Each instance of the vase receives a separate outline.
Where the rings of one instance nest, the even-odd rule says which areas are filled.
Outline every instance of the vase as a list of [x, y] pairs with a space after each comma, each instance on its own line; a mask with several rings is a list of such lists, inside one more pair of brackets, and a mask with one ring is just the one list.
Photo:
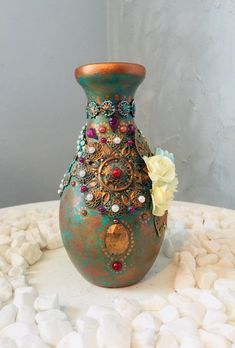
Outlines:
[[152, 216], [151, 183], [143, 157], [153, 155], [142, 133], [135, 124], [135, 108], [134, 95], [137, 88], [145, 76], [145, 68], [138, 64], [109, 62], [85, 65], [75, 69], [75, 77], [84, 90], [88, 99], [86, 109], [87, 123], [83, 126], [77, 142], [77, 151], [61, 183], [59, 192], [61, 196], [60, 209], [60, 229], [64, 246], [73, 264], [86, 280], [94, 284], [104, 287], [122, 287], [134, 284], [141, 280], [153, 264], [159, 252], [164, 236], [167, 220], [167, 212], [161, 217]]

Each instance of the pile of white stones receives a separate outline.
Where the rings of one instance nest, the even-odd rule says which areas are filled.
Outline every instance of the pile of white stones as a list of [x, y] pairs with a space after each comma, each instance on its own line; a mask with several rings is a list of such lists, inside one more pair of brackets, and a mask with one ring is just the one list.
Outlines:
[[26, 270], [40, 259], [44, 250], [62, 247], [59, 233], [57, 209], [39, 210], [29, 210], [9, 209], [0, 215], [0, 348], [125, 348], [235, 348], [235, 213], [226, 210], [195, 208], [196, 209], [174, 206], [170, 210], [169, 227], [162, 251], [171, 260], [171, 266], [175, 268], [174, 291], [164, 297], [159, 295], [157, 287], [155, 297], [140, 301], [124, 298], [116, 298], [112, 307], [92, 305], [84, 316], [71, 321], [61, 309], [57, 295], [39, 295], [36, 289], [27, 283]]

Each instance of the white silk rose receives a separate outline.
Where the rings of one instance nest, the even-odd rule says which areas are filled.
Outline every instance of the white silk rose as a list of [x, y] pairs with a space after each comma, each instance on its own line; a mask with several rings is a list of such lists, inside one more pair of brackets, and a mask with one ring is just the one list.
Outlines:
[[156, 149], [156, 155], [149, 157], [144, 156], [143, 158], [146, 164], [148, 171], [149, 176], [152, 181], [152, 188], [151, 193], [153, 208], [152, 213], [156, 216], [164, 216], [165, 212], [169, 207], [170, 202], [174, 196], [174, 192], [177, 192], [178, 180], [175, 170], [174, 158], [173, 154], [170, 153], [159, 148]]
[[168, 183], [172, 182], [175, 177], [175, 165], [170, 158], [160, 155], [154, 155], [156, 156], [149, 157], [149, 158], [145, 156], [143, 158], [146, 164], [147, 168], [148, 168], [149, 176], [153, 182], [156, 182], [160, 181], [163, 183]]

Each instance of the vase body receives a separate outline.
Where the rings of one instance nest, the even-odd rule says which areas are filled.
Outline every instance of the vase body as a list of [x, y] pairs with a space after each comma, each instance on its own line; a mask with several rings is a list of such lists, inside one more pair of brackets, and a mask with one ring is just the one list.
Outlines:
[[79, 272], [89, 281], [94, 284], [105, 287], [121, 287], [131, 285], [141, 280], [150, 268], [158, 255], [164, 236], [166, 226], [167, 212], [162, 218], [153, 217], [150, 191], [151, 185], [143, 157], [152, 155], [145, 139], [135, 124], [135, 114], [134, 93], [145, 76], [145, 69], [138, 64], [122, 63], [100, 63], [83, 66], [75, 70], [75, 75], [79, 83], [84, 89], [88, 98], [86, 111], [87, 115], [87, 121], [82, 130], [77, 143], [77, 151], [60, 187], [61, 200], [60, 207], [60, 226], [62, 239], [66, 250], [71, 260]]

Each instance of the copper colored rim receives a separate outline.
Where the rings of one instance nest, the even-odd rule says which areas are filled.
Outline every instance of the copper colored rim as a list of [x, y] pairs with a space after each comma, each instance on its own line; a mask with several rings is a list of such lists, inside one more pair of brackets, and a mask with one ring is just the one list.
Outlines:
[[105, 74], [109, 73], [124, 74], [128, 74], [135, 75], [143, 77], [145, 76], [145, 67], [139, 64], [123, 62], [101, 62], [103, 63], [98, 63], [83, 65], [75, 69], [75, 75], [78, 79], [79, 78], [83, 76], [87, 76], [97, 74]]

